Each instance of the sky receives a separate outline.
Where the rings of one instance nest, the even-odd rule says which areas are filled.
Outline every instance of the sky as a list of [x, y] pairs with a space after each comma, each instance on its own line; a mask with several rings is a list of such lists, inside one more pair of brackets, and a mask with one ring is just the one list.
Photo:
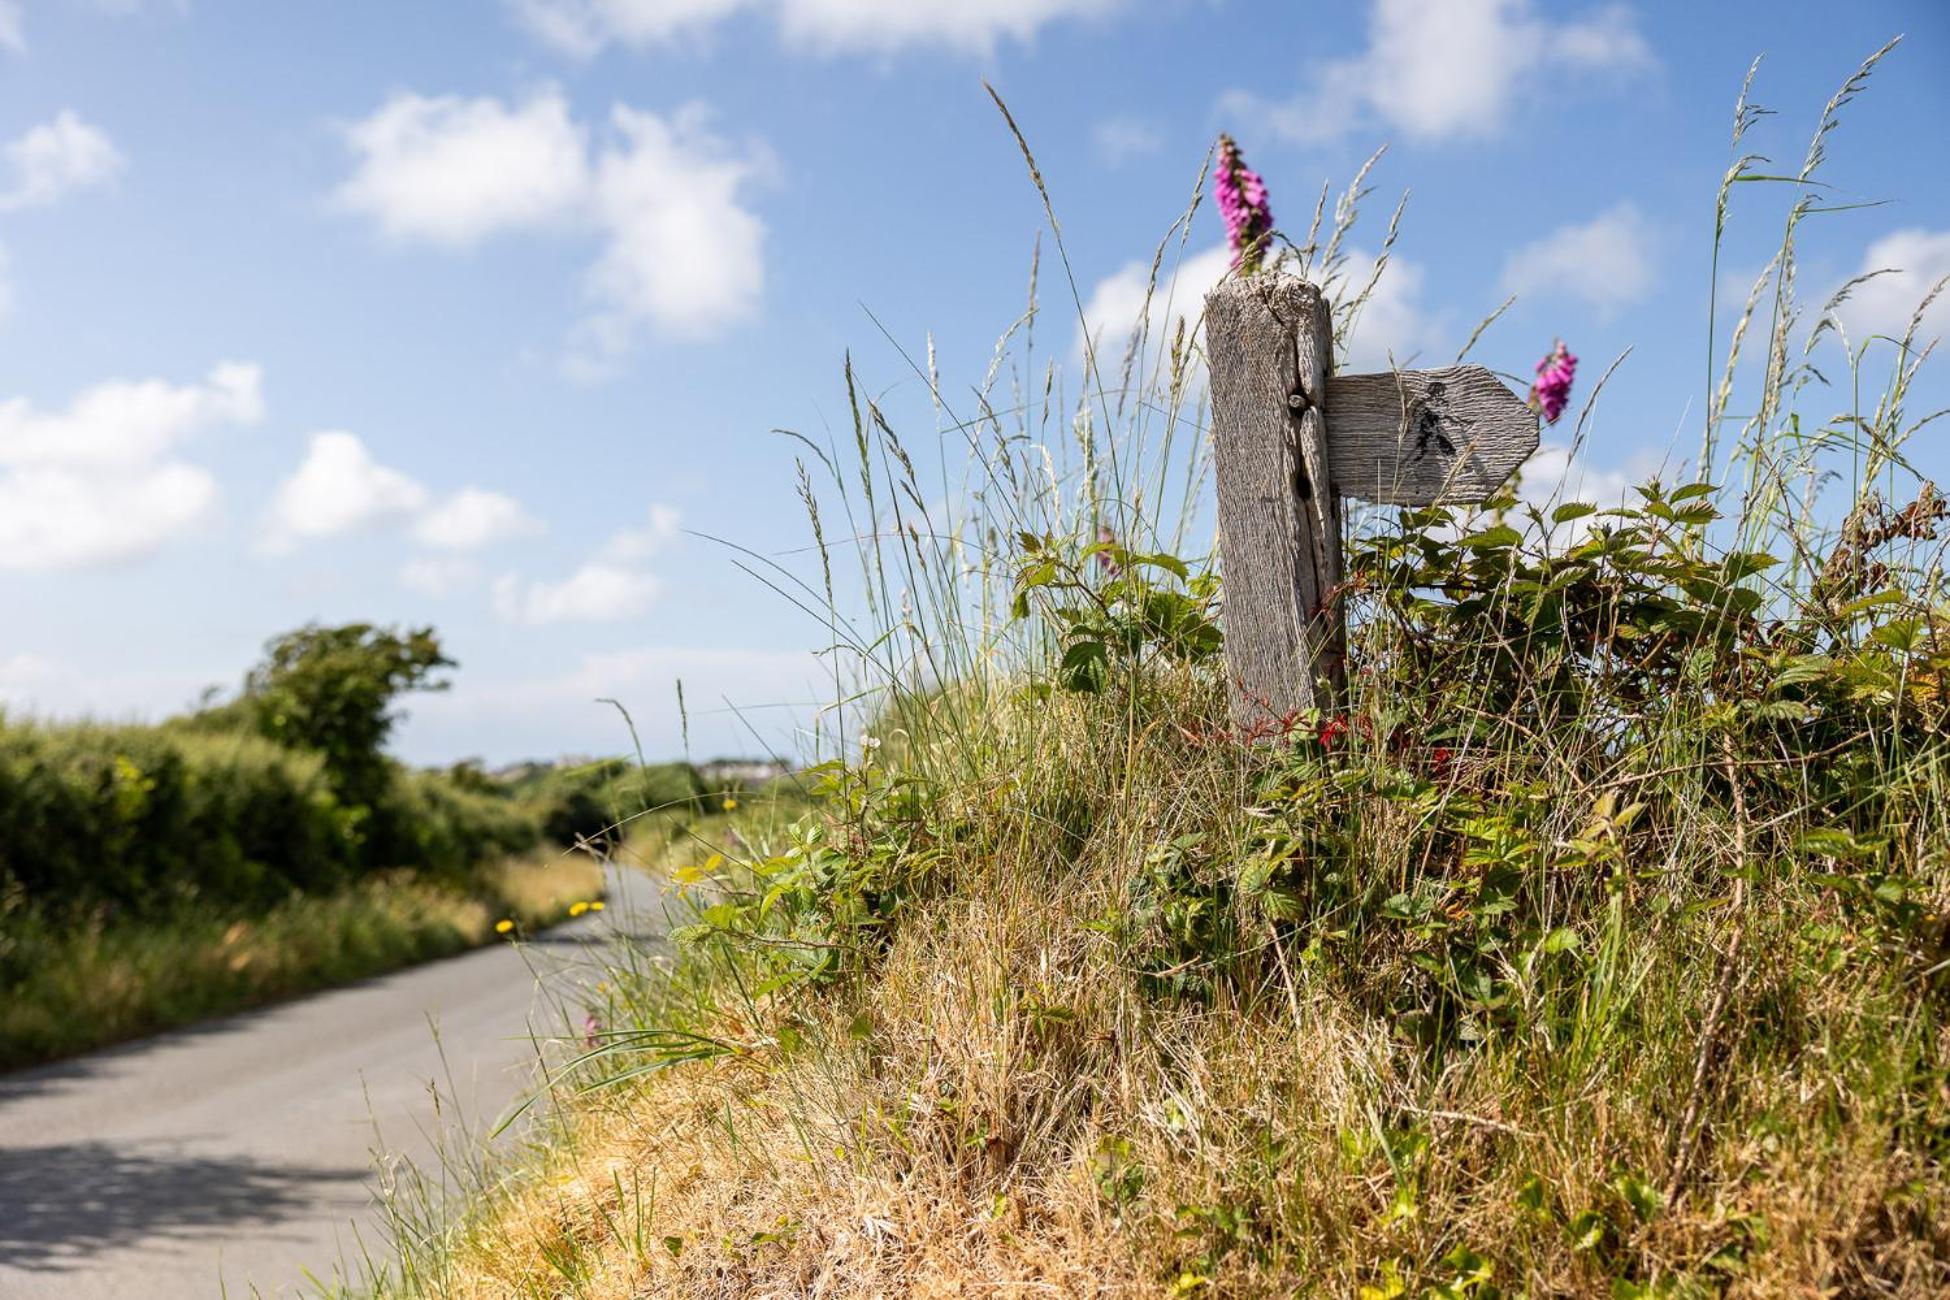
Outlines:
[[[875, 390], [916, 396], [905, 358], [933, 347], [949, 382], [976, 382], [1022, 303], [1044, 209], [984, 82], [1005, 99], [1041, 164], [1077, 287], [1063, 330], [1126, 328], [1155, 245], [1186, 206], [1216, 133], [1238, 137], [1290, 230], [1385, 143], [1356, 251], [1372, 255], [1393, 202], [1408, 191], [1400, 239], [1347, 361], [1446, 364], [1479, 319], [1516, 294], [1472, 355], [1502, 372], [1524, 372], [1561, 335], [1594, 372], [1623, 354], [1574, 461], [1555, 430], [1540, 456], [1598, 498], [1696, 452], [1706, 383], [1714, 203], [1743, 76], [1763, 56], [1752, 97], [1773, 110], [1746, 145], [1797, 168], [1822, 105], [1862, 58], [1895, 34], [1906, 37], [1828, 141], [1830, 199], [1857, 206], [1807, 223], [1798, 277], [1814, 305], [1853, 274], [1886, 268], [1843, 308], [1853, 338], [1900, 328], [1950, 259], [1950, 7], [1937, 0], [1613, 0], [1294, 0], [463, 0], [406, 6], [394, 0], [0, 0], [0, 702], [16, 715], [156, 718], [236, 683], [270, 636], [311, 621], [435, 625], [459, 666], [450, 692], [413, 700], [395, 749], [413, 763], [622, 751], [630, 739], [608, 698], [628, 705], [648, 753], [678, 753], [682, 678], [696, 757], [801, 745], [821, 628], [737, 566], [735, 545], [802, 565], [808, 533], [782, 428], [823, 432], [846, 420], [845, 356]], [[1719, 265], [1721, 296], [1740, 299], [1778, 239], [1784, 192], [1741, 186]], [[1176, 266], [1183, 301], [1223, 270], [1222, 227], [1208, 202]], [[1950, 328], [1949, 301], [1927, 318], [1926, 336]]]

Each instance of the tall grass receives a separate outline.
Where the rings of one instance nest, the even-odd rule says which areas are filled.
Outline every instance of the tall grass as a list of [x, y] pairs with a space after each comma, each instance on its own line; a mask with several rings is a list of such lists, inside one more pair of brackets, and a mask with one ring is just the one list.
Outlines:
[[603, 895], [602, 867], [592, 857], [550, 853], [481, 865], [464, 884], [410, 871], [387, 872], [325, 895], [294, 894], [263, 911], [242, 913], [207, 908], [139, 918], [9, 916], [0, 938], [0, 971], [5, 973], [5, 998], [0, 1000], [0, 1069], [28, 1065], [455, 954], [495, 940], [497, 922], [513, 921], [513, 933], [525, 934], [563, 920], [576, 905]]
[[[1818, 203], [1824, 143], [1881, 52], [1825, 108], [1790, 196], [1780, 252], [1729, 331], [1697, 467], [1617, 508], [1498, 499], [1481, 512], [1373, 512], [1349, 537], [1350, 688], [1343, 707], [1247, 745], [1228, 726], [1200, 539], [1204, 453], [1197, 332], [1135, 336], [1117, 366], [1092, 345], [1079, 398], [1035, 351], [1033, 302], [972, 395], [949, 394], [922, 360], [943, 447], [967, 451], [968, 483], [946, 499], [849, 364], [850, 444], [809, 447], [828, 482], [800, 472], [820, 569], [753, 568], [820, 618], [840, 660], [810, 816], [747, 825], [671, 856], [679, 955], [612, 972], [601, 1034], [555, 1082], [565, 1100], [532, 1177], [486, 1186], [472, 1213], [443, 1231], [417, 1222], [378, 1291], [393, 1296], [892, 1295], [1939, 1295], [1950, 1289], [1950, 811], [1945, 778], [1950, 662], [1935, 537], [1943, 504], [1904, 462], [1920, 338], [1848, 341], [1846, 385], [1824, 386], [1810, 351], [1841, 331], [1832, 301], [1811, 324], [1796, 297], [1796, 236]], [[1287, 258], [1329, 281], [1346, 324], [1373, 280], [1332, 285], [1366, 174]], [[1152, 296], [1167, 295], [1181, 224], [1158, 254]], [[1715, 242], [1725, 234], [1744, 160], [1721, 188]], [[1743, 90], [1734, 151], [1757, 118]]]

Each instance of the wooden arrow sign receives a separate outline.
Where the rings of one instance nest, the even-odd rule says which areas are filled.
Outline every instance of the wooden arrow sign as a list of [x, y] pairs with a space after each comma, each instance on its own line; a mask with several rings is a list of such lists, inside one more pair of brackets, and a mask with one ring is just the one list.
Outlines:
[[1328, 463], [1337, 493], [1377, 503], [1413, 506], [1483, 502], [1540, 446], [1538, 414], [1488, 370], [1475, 364], [1440, 369], [1329, 377], [1326, 384], [1325, 418], [1329, 428]]
[[1519, 397], [1481, 366], [1331, 377], [1332, 313], [1317, 287], [1290, 276], [1268, 273], [1228, 279], [1207, 295], [1205, 323], [1224, 586], [1226, 650], [1235, 721], [1245, 735], [1275, 734], [1312, 710], [1331, 709], [1345, 686], [1340, 501], [1342, 495], [1397, 505], [1480, 502], [1492, 495], [1539, 444], [1538, 418]]

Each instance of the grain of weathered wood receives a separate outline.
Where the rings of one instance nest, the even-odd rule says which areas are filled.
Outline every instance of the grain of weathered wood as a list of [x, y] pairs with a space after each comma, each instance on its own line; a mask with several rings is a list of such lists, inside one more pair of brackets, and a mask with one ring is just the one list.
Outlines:
[[1212, 430], [1225, 596], [1226, 649], [1235, 724], [1248, 728], [1311, 707], [1328, 708], [1344, 683], [1345, 623], [1333, 600], [1341, 578], [1339, 495], [1333, 482], [1322, 403], [1328, 394], [1333, 331], [1327, 305], [1316, 287], [1290, 277], [1260, 275], [1228, 280], [1207, 296], [1205, 328], [1213, 410]]
[[1516, 394], [1482, 366], [1466, 365], [1433, 370], [1333, 376], [1326, 386], [1326, 416], [1330, 425], [1329, 464], [1338, 493], [1374, 502], [1404, 505], [1480, 502], [1495, 492], [1539, 445], [1539, 418]]

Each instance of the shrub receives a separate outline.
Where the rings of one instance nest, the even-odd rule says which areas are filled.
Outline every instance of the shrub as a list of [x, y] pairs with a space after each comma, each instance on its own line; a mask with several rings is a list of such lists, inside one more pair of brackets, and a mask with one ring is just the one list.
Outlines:
[[325, 891], [347, 882], [358, 864], [356, 827], [336, 800], [320, 761], [246, 734], [175, 736], [155, 728], [88, 724], [61, 727], [0, 722], [0, 890], [61, 910], [100, 905], [142, 911], [198, 899], [263, 905], [293, 891]]

